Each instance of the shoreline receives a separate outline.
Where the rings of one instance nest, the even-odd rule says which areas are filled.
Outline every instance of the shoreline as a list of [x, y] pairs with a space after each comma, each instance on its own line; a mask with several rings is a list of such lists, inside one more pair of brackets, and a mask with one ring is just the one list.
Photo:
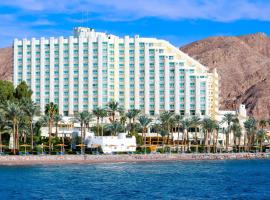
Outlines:
[[16, 155], [0, 156], [0, 166], [9, 166], [48, 165], [78, 164], [90, 164], [113, 163], [125, 163], [148, 162], [158, 162], [181, 161], [198, 161], [221, 160], [239, 160], [262, 159], [270, 159], [270, 153], [221, 153], [219, 154], [151, 154], [143, 155], [145, 154], [119, 155], [38, 155], [34, 155], [22, 156]]

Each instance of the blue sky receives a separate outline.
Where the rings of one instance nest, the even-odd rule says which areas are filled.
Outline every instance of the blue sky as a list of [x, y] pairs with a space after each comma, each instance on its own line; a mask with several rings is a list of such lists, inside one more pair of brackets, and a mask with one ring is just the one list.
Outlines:
[[121, 36], [126, 35], [134, 35], [138, 34], [142, 37], [154, 37], [166, 39], [175, 45], [180, 46], [201, 39], [212, 36], [217, 36], [240, 35], [259, 32], [264, 32], [270, 36], [270, 0], [2, 0], [0, 3], [0, 47], [11, 46], [13, 38], [22, 38], [59, 36], [62, 35], [67, 36], [72, 34], [73, 27], [78, 26], [89, 26], [99, 31], [103, 31]]

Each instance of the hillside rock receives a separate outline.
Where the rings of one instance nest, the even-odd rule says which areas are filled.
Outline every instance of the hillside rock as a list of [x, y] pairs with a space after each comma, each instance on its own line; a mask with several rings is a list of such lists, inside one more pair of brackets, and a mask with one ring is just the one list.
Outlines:
[[189, 44], [180, 48], [181, 50], [211, 69], [216, 68], [221, 78], [220, 85], [221, 83], [221, 96], [220, 101], [221, 105], [221, 109], [235, 109], [240, 103], [244, 103], [246, 105], [249, 115], [252, 115], [257, 118], [269, 118], [270, 114], [270, 39], [265, 33], [259, 33], [250, 35], [235, 37], [212, 37]]
[[12, 80], [12, 72], [13, 74], [12, 65], [13, 60], [12, 55], [12, 48], [0, 48], [0, 80]]

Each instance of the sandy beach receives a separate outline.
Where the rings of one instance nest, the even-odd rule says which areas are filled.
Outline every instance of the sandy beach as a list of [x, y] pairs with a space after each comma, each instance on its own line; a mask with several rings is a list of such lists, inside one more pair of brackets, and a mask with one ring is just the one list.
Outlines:
[[103, 163], [108, 163], [131, 162], [148, 162], [171, 161], [182, 161], [205, 160], [221, 160], [244, 159], [263, 159], [270, 158], [270, 153], [226, 153], [222, 154], [155, 154], [139, 155], [135, 154], [131, 155], [37, 155], [20, 156], [14, 155], [4, 156], [0, 156], [0, 165], [36, 165], [40, 164], [44, 165], [51, 164], [80, 164]]

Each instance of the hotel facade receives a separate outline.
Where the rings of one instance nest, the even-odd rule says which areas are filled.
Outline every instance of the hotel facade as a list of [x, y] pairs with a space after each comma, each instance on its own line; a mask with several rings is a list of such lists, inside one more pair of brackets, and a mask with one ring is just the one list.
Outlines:
[[76, 112], [80, 112], [86, 110], [90, 111], [98, 107], [106, 107], [109, 101], [115, 100], [126, 110], [135, 108], [141, 110], [148, 115], [157, 115], [166, 110], [185, 115], [193, 115], [208, 116], [214, 118], [218, 115], [219, 78], [215, 69], [211, 72], [204, 66], [181, 51], [165, 40], [153, 38], [142, 38], [138, 36], [131, 37], [127, 36], [122, 38], [112, 35], [95, 31], [89, 28], [79, 27], [74, 29], [74, 35], [68, 37], [48, 38], [15, 40], [13, 45], [14, 69], [13, 81], [15, 86], [24, 80], [33, 90], [32, 100], [39, 104], [43, 113], [46, 103], [53, 102], [58, 104], [60, 114], [71, 117]]

